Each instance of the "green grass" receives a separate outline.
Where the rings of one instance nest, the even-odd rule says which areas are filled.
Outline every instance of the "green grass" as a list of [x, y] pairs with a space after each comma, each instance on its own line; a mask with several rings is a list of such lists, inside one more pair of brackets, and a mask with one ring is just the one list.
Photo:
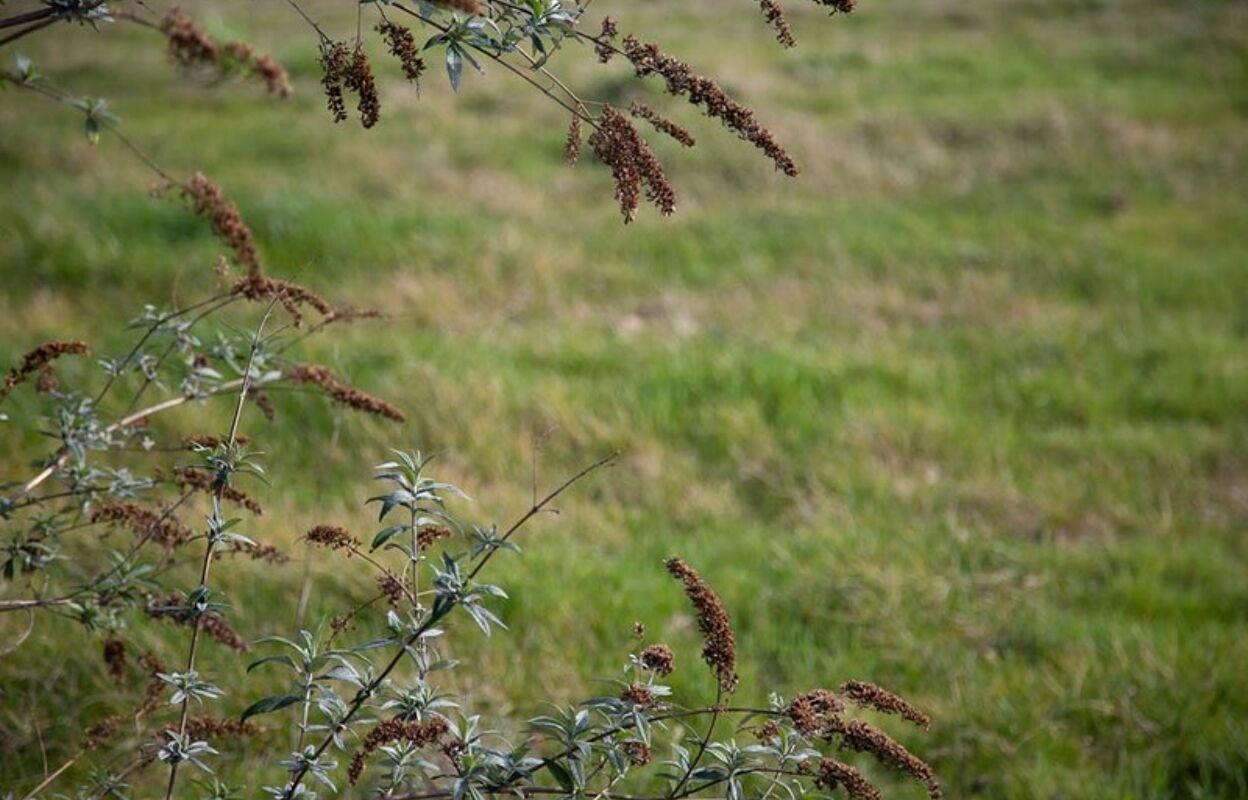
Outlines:
[[[406, 427], [381, 427], [300, 396], [282, 397], [277, 427], [248, 417], [276, 483], [250, 533], [291, 548], [297, 559], [280, 572], [232, 562], [218, 573], [247, 636], [290, 630], [307, 560], [318, 589], [308, 617], [337, 612], [368, 590], [365, 580], [292, 543], [311, 521], [331, 520], [368, 533], [368, 470], [391, 444], [442, 452], [441, 470], [476, 497], [471, 516], [507, 519], [527, 504], [533, 437], [552, 430], [539, 462], [548, 482], [619, 446], [622, 463], [570, 494], [496, 577], [514, 595], [504, 612], [512, 632], [488, 642], [460, 626], [454, 647], [474, 667], [456, 680], [475, 708], [515, 719], [584, 695], [621, 665], [635, 619], [680, 652], [679, 691], [709, 696], [687, 610], [660, 559], [681, 553], [721, 590], [739, 631], [745, 699], [865, 677], [902, 691], [933, 713], [933, 732], [904, 738], [937, 766], [953, 798], [1236, 798], [1248, 796], [1248, 643], [1248, 412], [1248, 8], [1225, 0], [1089, 2], [865, 3], [854, 17], [824, 20], [807, 4], [791, 2], [800, 48], [779, 52], [748, 1], [729, 19], [722, 0], [665, 4], [601, 1], [630, 29], [646, 31], [755, 105], [805, 168], [799, 181], [784, 180], [746, 145], [624, 77], [624, 68], [557, 61], [590, 96], [645, 96], [691, 124], [700, 146], [690, 154], [656, 141], [682, 194], [678, 216], [621, 227], [601, 165], [561, 166], [562, 115], [503, 74], [471, 75], [459, 99], [433, 78], [418, 101], [387, 67], [380, 127], [332, 126], [320, 106], [311, 37], [281, 5], [247, 14], [223, 2], [195, 9], [212, 25], [270, 48], [295, 71], [297, 97], [277, 104], [249, 85], [208, 88], [178, 79], [145, 31], [68, 31], [22, 46], [44, 72], [78, 92], [107, 95], [131, 136], [177, 173], [201, 169], [221, 183], [252, 224], [271, 270], [395, 318], [313, 346], [317, 357], [411, 412]], [[91, 337], [104, 353], [124, 347], [120, 325], [145, 302], [207, 292], [218, 243], [175, 202], [148, 198], [149, 176], [109, 138], [88, 149], [74, 117], [24, 93], [6, 92], [0, 108], [0, 354], [6, 362], [53, 333]], [[0, 661], [0, 787], [25, 787], [71, 752], [79, 730], [133, 696], [108, 684], [94, 643], [71, 624], [44, 617], [29, 642]], [[271, 687], [231, 657], [209, 651], [210, 671], [242, 689], [227, 699], [234, 710]], [[172, 660], [185, 644], [178, 631], [136, 630], [134, 635]], [[12, 430], [3, 431], [5, 475], [27, 474]], [[256, 765], [240, 757], [225, 768], [237, 780]], [[25, 620], [0, 620], [7, 641]]]

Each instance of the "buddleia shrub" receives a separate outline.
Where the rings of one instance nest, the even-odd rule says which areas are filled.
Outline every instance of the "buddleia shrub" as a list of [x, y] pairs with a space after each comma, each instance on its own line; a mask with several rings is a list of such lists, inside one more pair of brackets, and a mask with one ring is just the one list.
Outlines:
[[[271, 491], [262, 442], [292, 433], [282, 406], [287, 392], [310, 392], [390, 426], [403, 424], [404, 409], [299, 356], [304, 343], [352, 323], [385, 324], [375, 312], [343, 306], [266, 269], [256, 237], [222, 187], [202, 173], [166, 169], [123, 133], [105, 100], [75, 96], [16, 54], [3, 82], [81, 113], [89, 142], [108, 132], [157, 176], [156, 194], [185, 205], [223, 244], [218, 292], [175, 307], [144, 306], [131, 318], [129, 347], [113, 353], [76, 338], [32, 343], [0, 382], [0, 422], [42, 446], [6, 458], [5, 469], [31, 468], [0, 485], [0, 613], [28, 621], [6, 652], [42, 635], [50, 614], [76, 622], [98, 649], [98, 669], [122, 687], [67, 747], [73, 754], [7, 797], [127, 798], [144, 796], [223, 798], [264, 795], [281, 800], [348, 795], [415, 800], [482, 800], [507, 795], [593, 800], [766, 800], [831, 794], [862, 800], [879, 797], [874, 769], [895, 770], [934, 799], [942, 793], [933, 769], [859, 711], [927, 729], [928, 715], [895, 693], [858, 678], [823, 687], [741, 686], [731, 614], [701, 570], [676, 556], [649, 568], [665, 570], [691, 606], [703, 643], [700, 653], [681, 653], [636, 625], [634, 645], [604, 693], [523, 721], [485, 718], [450, 689], [455, 669], [487, 684], [492, 676], [456, 659], [454, 643], [466, 635], [507, 639], [499, 609], [508, 596], [499, 568], [518, 555], [521, 535], [561, 495], [614, 461], [610, 454], [551, 488], [504, 525], [484, 525], [464, 518], [465, 493], [434, 476], [437, 463], [417, 452], [393, 451], [366, 476], [382, 485], [352, 528], [323, 522], [298, 533], [315, 558], [334, 563], [333, 575], [368, 572], [370, 590], [315, 626], [283, 631], [289, 608], [270, 608], [271, 635], [252, 642], [232, 625], [230, 600], [219, 580], [221, 561], [248, 557], [282, 570], [287, 554], [248, 533]], [[624, 109], [583, 97], [553, 70], [566, 51], [660, 84], [673, 104], [687, 103], [751, 145], [787, 176], [799, 175], [797, 162], [751, 110], [689, 64], [608, 16], [590, 20], [591, 0], [384, 0], [361, 3], [353, 31], [328, 31], [294, 0], [285, 4], [307, 24], [330, 120], [371, 128], [385, 121], [385, 103], [372, 66], [378, 56], [397, 60], [405, 80], [419, 85], [437, 59], [453, 89], [486, 62], [562, 107], [570, 116], [565, 159], [576, 165], [585, 144], [608, 169], [626, 223], [649, 201], [665, 216], [678, 208], [677, 193], [637, 123], [693, 148], [695, 138], [665, 111], [637, 102]], [[171, 62], [191, 79], [256, 81], [278, 100], [295, 89], [277, 60], [240, 41], [218, 41], [182, 9], [97, 0], [52, 0], [0, 18], [0, 49], [34, 34], [56, 36], [64, 21], [99, 28], [134, 23], [161, 37]], [[700, 662], [716, 695], [713, 704], [688, 703], [668, 684], [670, 675]], [[756, 7], [783, 47], [797, 40], [780, 1], [762, 0]], [[283, 690], [262, 694], [252, 682], [205, 666], [208, 649], [246, 664], [237, 674]], [[224, 759], [239, 757], [251, 763], [248, 786], [227, 786], [219, 777]], [[145, 647], [152, 625], [174, 631], [173, 646]], [[67, 781], [78, 763], [92, 764], [86, 785]], [[852, 10], [849, 0], [816, 0], [834, 14]], [[82, 708], [83, 697], [38, 698]], [[223, 697], [242, 714], [224, 714]]]

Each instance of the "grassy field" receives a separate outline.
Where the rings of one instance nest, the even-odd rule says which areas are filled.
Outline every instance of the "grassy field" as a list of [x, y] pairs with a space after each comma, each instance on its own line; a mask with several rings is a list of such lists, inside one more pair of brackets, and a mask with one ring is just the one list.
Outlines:
[[[406, 426], [381, 426], [299, 396], [281, 398], [277, 426], [246, 418], [276, 480], [250, 533], [293, 550], [295, 562], [279, 571], [233, 562], [219, 573], [247, 636], [290, 631], [305, 574], [319, 586], [307, 618], [336, 612], [369, 587], [293, 541], [313, 521], [371, 531], [369, 469], [391, 445], [443, 452], [439, 470], [477, 498], [470, 515], [506, 519], [527, 505], [534, 437], [550, 430], [538, 462], [547, 483], [619, 446], [621, 463], [573, 492], [496, 577], [514, 596], [504, 611], [511, 633], [488, 641], [462, 628], [455, 648], [489, 677], [460, 683], [478, 710], [516, 718], [541, 711], [539, 700], [580, 698], [621, 666], [633, 620], [644, 620], [683, 654], [677, 687], [695, 697], [710, 696], [684, 600], [660, 566], [665, 555], [684, 555], [723, 593], [739, 630], [744, 699], [867, 677], [911, 696], [937, 719], [930, 735], [903, 739], [935, 764], [954, 798], [1243, 798], [1248, 790], [1248, 181], [1248, 5], [1224, 0], [865, 2], [854, 17], [823, 20], [812, 5], [791, 1], [800, 47], [781, 52], [747, 0], [652, 3], [600, 0], [631, 29], [646, 31], [754, 105], [805, 168], [800, 180], [785, 180], [747, 146], [611, 68], [563, 59], [571, 78], [591, 96], [642, 97], [689, 122], [700, 142], [691, 155], [656, 141], [682, 196], [678, 216], [621, 226], [601, 165], [562, 166], [563, 113], [496, 70], [469, 77], [459, 98], [432, 78], [419, 99], [386, 69], [381, 126], [330, 125], [318, 92], [314, 40], [280, 2], [256, 12], [220, 2], [194, 4], [211, 29], [270, 49], [293, 70], [297, 96], [278, 104], [250, 85], [209, 88], [179, 79], [149, 31], [67, 32], [22, 46], [61, 86], [108, 97], [128, 134], [179, 174], [201, 169], [223, 185], [255, 229], [270, 270], [351, 302], [385, 309], [394, 319], [313, 345], [316, 357], [410, 412]], [[89, 149], [75, 117], [23, 92], [0, 95], [0, 350], [4, 364], [52, 334], [90, 337], [106, 353], [129, 341], [120, 326], [147, 302], [194, 298], [211, 289], [217, 242], [176, 202], [148, 197], [149, 174], [109, 138]], [[0, 659], [0, 788], [25, 789], [70, 752], [81, 727], [126, 702], [78, 627], [46, 618], [22, 648]], [[0, 434], [5, 476], [26, 475], [12, 430]], [[209, 671], [242, 681], [240, 661], [210, 652]], [[173, 630], [147, 643], [173, 658], [185, 640]], [[345, 32], [353, 15], [322, 2], [317, 12]], [[227, 698], [236, 710], [268, 688], [255, 678], [253, 694]], [[251, 768], [241, 757], [225, 770], [236, 779]], [[7, 638], [25, 620], [0, 620]]]

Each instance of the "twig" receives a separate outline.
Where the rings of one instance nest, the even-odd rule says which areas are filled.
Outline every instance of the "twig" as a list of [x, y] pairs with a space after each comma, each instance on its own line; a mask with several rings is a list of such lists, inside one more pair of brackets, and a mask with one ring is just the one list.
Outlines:
[[[227, 437], [226, 447], [232, 449], [236, 442], [242, 414], [252, 379], [252, 372], [256, 356], [259, 350], [264, 329], [277, 302], [271, 301], [255, 332]], [[224, 491], [228, 484], [228, 475], [218, 474], [212, 495], [212, 519], [215, 526], [221, 519], [221, 505]], [[203, 588], [207, 585], [214, 552], [218, 543], [215, 537], [210, 533], [206, 542], [198, 586]], [[197, 617], [192, 632], [185, 672], [190, 674], [195, 668], [201, 626]], [[182, 700], [179, 725], [179, 736], [185, 736], [191, 699], [189, 692]], [[165, 800], [170, 800], [176, 783], [179, 761], [171, 761], [170, 776], [165, 795]]]
[[[403, 644], [373, 680], [357, 692], [356, 696], [336, 726], [328, 732], [309, 758], [305, 759], [293, 774], [287, 788], [288, 797], [292, 795], [306, 775], [310, 765], [318, 759], [333, 742], [335, 734], [349, 723], [392, 671], [396, 668], [412, 645], [419, 641], [430, 628], [451, 610], [449, 606], [441, 611], [436, 603], [428, 618], [423, 622], [404, 640]], [[577, 482], [612, 461], [618, 456], [617, 452], [599, 460], [569, 478], [535, 504], [512, 524], [501, 539], [505, 541], [561, 494]], [[497, 550], [490, 550], [468, 575], [468, 581], [476, 576]]]

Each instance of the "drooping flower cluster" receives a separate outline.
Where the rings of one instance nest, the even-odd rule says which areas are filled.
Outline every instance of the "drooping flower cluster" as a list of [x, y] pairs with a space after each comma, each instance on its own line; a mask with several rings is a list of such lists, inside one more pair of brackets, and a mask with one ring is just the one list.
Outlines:
[[686, 147], [693, 148], [696, 143], [695, 139], [686, 129], [660, 114], [645, 104], [634, 101], [630, 106], [630, 113], [635, 117], [647, 120], [656, 130], [667, 135]]
[[322, 46], [320, 61], [322, 68], [321, 82], [327, 101], [328, 110], [335, 123], [344, 121], [348, 118], [343, 91], [343, 80], [348, 67], [349, 51], [343, 42], [332, 42]]
[[831, 793], [842, 787], [850, 800], [880, 800], [881, 794], [856, 768], [833, 759], [825, 759], [821, 761], [815, 784]]
[[302, 364], [294, 367], [286, 376], [291, 382], [312, 384], [319, 388], [333, 401], [350, 408], [384, 417], [402, 423], [406, 418], [402, 412], [390, 403], [346, 384], [339, 380], [328, 368], [313, 364]]
[[729, 97], [717, 83], [711, 79], [694, 73], [687, 63], [666, 54], [654, 43], [643, 43], [630, 34], [623, 40], [623, 50], [639, 77], [657, 74], [665, 79], [667, 91], [673, 95], [686, 97], [691, 104], [701, 107], [708, 116], [718, 119], [725, 126], [761, 150], [787, 175], [794, 177], [800, 172], [798, 166], [769, 131], [759, 123], [753, 111]]
[[641, 190], [644, 182], [646, 196], [666, 217], [674, 212], [676, 199], [675, 192], [661, 165], [648, 145], [629, 120], [610, 105], [603, 106], [598, 128], [588, 138], [596, 156], [611, 169], [616, 188], [615, 195], [626, 222], [634, 220], [640, 205]]
[[831, 722], [822, 735], [829, 741], [837, 739], [842, 749], [870, 754], [882, 763], [897, 769], [925, 787], [931, 800], [941, 800], [943, 792], [933, 769], [925, 762], [910, 752], [885, 732], [861, 720], [845, 721], [837, 719]]
[[42, 377], [44, 370], [49, 367], [54, 360], [66, 355], [82, 355], [89, 352], [89, 346], [83, 341], [63, 341], [58, 340], [44, 343], [24, 354], [20, 362], [9, 371], [0, 387], [0, 399], [6, 397], [15, 388], [36, 372], [40, 372]]
[[343, 77], [343, 83], [347, 89], [356, 93], [358, 99], [357, 106], [362, 126], [366, 129], [373, 127], [380, 119], [380, 101], [370, 62], [362, 46], [356, 46], [349, 65]]
[[578, 163], [582, 145], [582, 120], [579, 114], [573, 112], [566, 138], [565, 149], [565, 159], [569, 166], [574, 166]]
[[182, 195], [191, 200], [196, 214], [210, 221], [215, 233], [230, 246], [237, 262], [247, 268], [249, 275], [259, 275], [261, 271], [258, 253], [252, 232], [240, 214], [236, 204], [226, 199], [220, 187], [198, 171], [187, 183], [181, 186]]
[[377, 25], [376, 29], [386, 40], [389, 48], [389, 52], [399, 60], [406, 78], [413, 83], [417, 83], [425, 70], [425, 62], [419, 55], [419, 51], [413, 33], [407, 28], [385, 20]]
[[339, 526], [320, 524], [307, 531], [304, 538], [308, 542], [325, 547], [332, 550], [339, 550], [343, 549], [354, 550], [360, 546], [360, 541], [345, 529]]
[[192, 531], [170, 514], [158, 514], [152, 510], [130, 502], [107, 501], [96, 506], [90, 510], [89, 519], [92, 523], [103, 523], [126, 526], [141, 538], [149, 539], [168, 549], [173, 549], [190, 540], [193, 536]]
[[840, 693], [856, 705], [865, 708], [871, 708], [886, 714], [900, 716], [915, 725], [927, 730], [931, 723], [930, 717], [905, 699], [874, 684], [857, 680], [844, 683], [839, 689]]
[[291, 94], [292, 89], [288, 73], [277, 61], [267, 54], [257, 54], [251, 46], [239, 41], [233, 41], [221, 46], [179, 7], [175, 6], [169, 10], [161, 20], [160, 29], [166, 35], [168, 51], [176, 62], [184, 67], [211, 66], [221, 70], [233, 69], [239, 66], [259, 76], [270, 93], [285, 98]]
[[739, 681], [736, 672], [736, 640], [725, 608], [719, 597], [698, 572], [679, 558], [671, 558], [665, 564], [670, 574], [683, 582], [686, 593], [697, 614], [698, 627], [704, 639], [703, 658], [715, 674], [720, 688], [723, 692], [732, 692]]
[[305, 305], [311, 307], [327, 317], [335, 311], [323, 297], [306, 287], [283, 279], [271, 278], [256, 270], [237, 281], [231, 288], [231, 294], [256, 302], [277, 300], [290, 315], [297, 328], [302, 322], [302, 310]]
[[779, 0], [760, 0], [760, 7], [766, 20], [775, 30], [777, 39], [783, 47], [792, 48], [795, 44], [791, 28], [787, 19], [784, 9]]
[[818, 689], [795, 696], [784, 711], [798, 731], [807, 737], [819, 735], [844, 711], [845, 705], [834, 693], [825, 689]]
[[348, 90], [357, 94], [357, 104], [362, 126], [367, 129], [373, 127], [380, 118], [380, 101], [370, 63], [361, 43], [351, 50], [343, 42], [327, 42], [322, 45], [320, 60], [323, 72], [321, 82], [327, 98], [327, 106], [335, 122], [345, 121], [347, 117], [344, 90]]
[[209, 493], [219, 491], [223, 499], [245, 508], [252, 513], [258, 516], [263, 515], [263, 509], [257, 501], [246, 493], [230, 485], [218, 486], [212, 474], [207, 471], [183, 466], [173, 468], [173, 482], [179, 489]]
[[607, 16], [602, 20], [600, 33], [595, 42], [594, 49], [600, 63], [608, 63], [616, 53], [612, 42], [618, 35], [618, 25], [612, 17]]

